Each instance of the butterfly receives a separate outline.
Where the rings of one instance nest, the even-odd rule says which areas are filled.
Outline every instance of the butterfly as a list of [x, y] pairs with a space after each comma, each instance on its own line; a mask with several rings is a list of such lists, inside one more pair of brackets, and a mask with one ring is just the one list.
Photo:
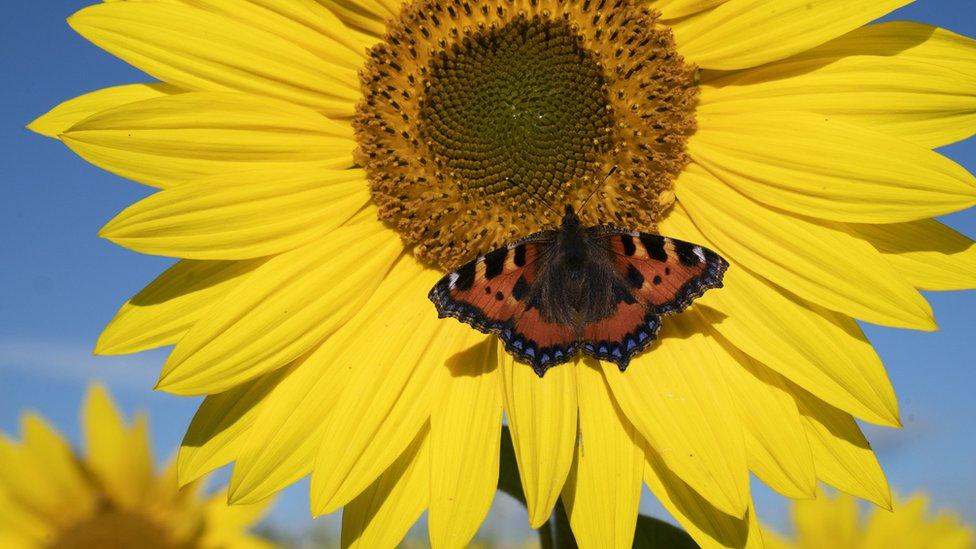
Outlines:
[[552, 366], [572, 360], [578, 351], [616, 364], [623, 372], [632, 358], [652, 344], [661, 326], [661, 316], [681, 312], [709, 289], [720, 287], [729, 262], [705, 247], [655, 234], [624, 230], [605, 224], [585, 228], [573, 208], [567, 204], [559, 230], [543, 230], [484, 255], [445, 275], [428, 293], [441, 318], [454, 317], [480, 331], [499, 336], [508, 352], [530, 365], [541, 378]]

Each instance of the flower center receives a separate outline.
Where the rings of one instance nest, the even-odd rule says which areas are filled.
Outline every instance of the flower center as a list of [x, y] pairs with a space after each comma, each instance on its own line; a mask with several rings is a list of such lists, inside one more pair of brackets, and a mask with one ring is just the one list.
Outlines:
[[[651, 230], [673, 201], [672, 181], [688, 162], [684, 143], [694, 130], [695, 70], [677, 54], [670, 30], [657, 23], [657, 15], [636, 1], [626, 0], [421, 0], [405, 5], [398, 19], [388, 23], [386, 37], [372, 49], [361, 75], [363, 95], [354, 123], [358, 143], [357, 162], [366, 169], [380, 217], [394, 227], [419, 258], [447, 269], [529, 233], [556, 225], [566, 203], [579, 207], [587, 195], [597, 191], [580, 215], [588, 224], [611, 223], [632, 229]], [[619, 168], [610, 179], [602, 181], [614, 165]]]
[[431, 63], [427, 90], [420, 102], [420, 126], [436, 165], [474, 198], [526, 201], [534, 198], [559, 205], [565, 198], [566, 185], [583, 175], [596, 176], [600, 158], [612, 145], [610, 138], [613, 120], [602, 70], [566, 22], [520, 15], [501, 27], [468, 36], [452, 44]]

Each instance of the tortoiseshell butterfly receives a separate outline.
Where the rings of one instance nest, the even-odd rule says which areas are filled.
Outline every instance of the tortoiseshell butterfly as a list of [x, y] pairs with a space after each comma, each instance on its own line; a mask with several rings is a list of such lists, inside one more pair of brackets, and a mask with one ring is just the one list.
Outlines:
[[583, 227], [573, 208], [567, 205], [560, 229], [538, 232], [473, 260], [442, 278], [428, 293], [441, 318], [454, 317], [482, 332], [500, 336], [508, 353], [531, 365], [540, 378], [552, 366], [572, 360], [577, 351], [614, 362], [624, 371], [633, 357], [653, 343], [661, 324], [661, 316], [681, 312], [708, 289], [721, 287], [728, 262], [714, 252], [698, 245], [650, 233], [625, 230], [606, 225]]

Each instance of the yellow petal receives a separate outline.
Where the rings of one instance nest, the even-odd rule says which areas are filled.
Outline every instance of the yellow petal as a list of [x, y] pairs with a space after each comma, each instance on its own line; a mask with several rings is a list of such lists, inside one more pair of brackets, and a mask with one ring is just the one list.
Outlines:
[[[355, 70], [342, 61], [348, 53], [344, 47], [326, 48], [336, 54], [309, 51], [297, 42], [219, 14], [183, 5], [151, 2], [119, 2], [91, 6], [76, 13], [68, 21], [73, 28], [91, 42], [160, 80], [188, 90], [215, 91], [240, 91], [264, 95], [307, 106], [331, 116], [351, 116], [359, 96], [359, 83]], [[322, 36], [323, 46], [328, 38]]]
[[0, 470], [0, 499], [5, 496], [11, 500], [11, 507], [20, 507], [24, 515], [31, 517], [24, 519], [43, 530], [42, 525], [66, 525], [84, 516], [84, 511], [93, 509], [96, 502], [95, 486], [86, 486], [77, 508], [73, 508], [70, 504], [66, 505], [63, 492], [52, 472], [44, 469], [48, 460], [39, 458], [25, 442], [19, 445], [0, 433], [0, 462], [3, 466]]
[[300, 46], [321, 59], [355, 71], [360, 69], [364, 61], [366, 52], [362, 45], [331, 11], [315, 1], [273, 0], [251, 0], [231, 4], [223, 0], [181, 0], [185, 4], [211, 11], [274, 34], [289, 42]]
[[679, 199], [697, 226], [727, 257], [789, 291], [818, 305], [876, 324], [925, 330], [936, 330], [930, 307], [923, 297], [871, 246], [841, 230], [798, 217], [786, 215], [760, 205], [719, 182], [702, 169], [692, 164], [682, 175], [676, 190]]
[[[821, 114], [814, 127], [832, 128], [823, 120], [840, 121], [910, 141], [924, 148], [933, 148], [962, 140], [976, 133], [976, 74], [962, 74], [952, 68], [916, 60], [910, 55], [890, 51], [890, 46], [873, 35], [856, 31], [833, 42], [799, 56], [746, 71], [719, 74], [700, 89], [703, 112], [732, 114], [801, 111]], [[819, 139], [817, 135], [807, 135], [811, 129], [802, 128], [791, 129], [802, 135], [798, 150]], [[976, 55], [976, 48], [969, 44], [958, 48], [972, 56]], [[912, 162], [893, 153], [888, 158], [911, 166]], [[809, 155], [819, 154], [819, 149], [812, 149]], [[843, 162], [831, 157], [830, 162]], [[857, 138], [849, 135], [844, 141]], [[842, 143], [836, 148], [845, 151]], [[872, 147], [882, 148], [880, 142]]]
[[846, 33], [913, 1], [911, 0], [775, 0], [731, 0], [701, 16], [690, 18], [673, 29], [681, 54], [703, 68], [728, 70], [752, 67], [784, 58], [814, 47]]
[[239, 284], [255, 269], [262, 265], [264, 260], [236, 261], [202, 261], [187, 260], [177, 262], [121, 307], [112, 320], [100, 335], [95, 348], [95, 354], [108, 355], [132, 353], [177, 343], [194, 323], [205, 315], [211, 306], [218, 302], [224, 295]]
[[[36, 549], [52, 538], [58, 529], [57, 525], [28, 507], [16, 494], [6, 490], [7, 479], [4, 472], [0, 470], [0, 504], [5, 511], [0, 516], [0, 546], [15, 549]], [[0, 458], [9, 458], [8, 451], [13, 444], [0, 434]], [[14, 473], [9, 467], [5, 467], [8, 475]], [[11, 462], [4, 460], [5, 465]]]
[[53, 489], [54, 500], [60, 504], [58, 510], [59, 518], [66, 523], [75, 517], [82, 516], [94, 509], [98, 501], [90, 481], [80, 467], [71, 447], [60, 434], [41, 417], [32, 413], [26, 413], [22, 419], [23, 448], [25, 457], [29, 458], [45, 482], [32, 482], [31, 490], [37, 494], [46, 484]]
[[[885, 425], [898, 425], [898, 410], [894, 392], [882, 362], [855, 322], [849, 317], [812, 305], [771, 285], [765, 280], [734, 263], [724, 276], [725, 289], [709, 291], [697, 304], [709, 305], [700, 309], [712, 323], [712, 327], [726, 340], [780, 374], [803, 387], [827, 402], [869, 421]], [[693, 224], [679, 204], [660, 225], [661, 233], [715, 248]]]
[[[793, 506], [792, 516], [798, 538], [803, 540], [804, 546], [815, 547], [839, 547], [859, 547], [861, 539], [857, 501], [853, 498], [844, 494], [833, 497], [820, 493], [816, 500], [805, 501]], [[902, 547], [911, 547], [914, 545], [907, 544]]]
[[699, 13], [715, 7], [727, 1], [728, 0], [651, 0], [646, 4], [653, 9], [660, 10], [663, 19], [670, 19], [683, 17]]
[[643, 451], [637, 443], [639, 436], [613, 400], [598, 364], [589, 360], [576, 364], [579, 411], [579, 438], [574, 461], [562, 493], [562, 498], [576, 539], [582, 547], [632, 548], [640, 500], [644, 461]]
[[[818, 114], [794, 112], [765, 112], [749, 107], [746, 114], [720, 114], [706, 108], [700, 112], [698, 131], [689, 144], [689, 151], [695, 161], [724, 183], [756, 201], [797, 214], [830, 220], [867, 223], [887, 223], [916, 220], [960, 210], [976, 204], [976, 178], [956, 163], [921, 146]], [[976, 89], [976, 77], [971, 85]]]
[[329, 338], [279, 384], [271, 393], [256, 422], [249, 430], [246, 442], [238, 457], [231, 480], [230, 501], [244, 503], [260, 501], [311, 472], [313, 463], [329, 419], [355, 370], [362, 366], [363, 350], [384, 351], [394, 361], [398, 347], [411, 335], [405, 330], [394, 330], [393, 334], [399, 336], [396, 341], [388, 342], [388, 318], [402, 308], [402, 297], [407, 294], [406, 287], [427, 274], [424, 268], [411, 257], [404, 256], [394, 266], [356, 316]]
[[976, 57], [973, 50], [976, 46], [976, 40], [944, 29], [921, 23], [904, 21], [894, 21], [865, 26], [799, 55], [798, 57], [817, 57], [826, 58], [847, 55], [859, 49], [880, 57], [892, 57], [945, 67], [969, 76], [976, 76]]
[[720, 343], [709, 334], [705, 325], [695, 318], [683, 315], [666, 318], [659, 342], [648, 352], [636, 358], [624, 373], [611, 364], [603, 363], [603, 370], [618, 404], [640, 433], [661, 456], [668, 468], [721, 511], [734, 516], [743, 516], [749, 504], [748, 471], [742, 429], [728, 388], [721, 376], [722, 367], [716, 354]]
[[32, 122], [27, 127], [31, 130], [48, 137], [56, 138], [67, 129], [88, 117], [102, 111], [142, 100], [162, 97], [181, 92], [179, 88], [166, 84], [158, 83], [154, 84], [135, 84], [110, 87], [85, 94], [60, 104]]
[[814, 497], [816, 485], [816, 474], [810, 448], [803, 430], [803, 425], [794, 399], [779, 376], [735, 348], [720, 345], [716, 348], [723, 373], [743, 427], [749, 467], [763, 482], [788, 497], [797, 498]]
[[360, 170], [324, 170], [318, 171], [273, 169], [224, 174], [206, 177], [160, 192], [130, 206], [105, 226], [99, 234], [117, 244], [144, 253], [196, 259], [243, 259], [273, 255], [299, 247], [322, 237], [343, 224], [370, 201], [370, 196], [364, 173]]
[[318, 0], [333, 12], [347, 25], [362, 32], [378, 37], [383, 36], [386, 31], [386, 20], [397, 16], [401, 5], [399, 0]]
[[548, 520], [559, 497], [572, 464], [577, 437], [577, 369], [571, 363], [551, 369], [540, 379], [527, 364], [516, 361], [505, 353], [501, 360], [501, 377], [507, 417], [531, 527], [538, 528]]
[[355, 315], [403, 249], [398, 237], [379, 223], [342, 227], [320, 241], [274, 257], [257, 270], [243, 283], [227, 294], [221, 304], [194, 325], [169, 356], [160, 376], [159, 388], [175, 394], [209, 394], [219, 392], [280, 367], [304, 354]]
[[854, 236], [865, 240], [881, 252], [891, 264], [905, 279], [918, 288], [926, 290], [958, 290], [976, 288], [976, 244], [969, 238], [934, 220], [922, 220], [914, 222], [881, 225], [851, 224], [845, 226]]
[[704, 549], [721, 548], [762, 548], [762, 538], [759, 532], [754, 510], [750, 502], [743, 518], [735, 517], [720, 511], [667, 468], [660, 456], [649, 448], [645, 455], [644, 480], [651, 491], [666, 509], [681, 525], [692, 538]]
[[143, 503], [143, 497], [152, 480], [153, 468], [145, 416], [138, 415], [131, 429], [127, 427], [119, 411], [103, 386], [96, 384], [89, 389], [83, 409], [83, 428], [87, 449], [87, 464], [114, 502], [122, 507], [131, 508]]
[[294, 368], [286, 367], [218, 394], [207, 396], [201, 404], [187, 429], [180, 447], [177, 465], [178, 483], [183, 486], [232, 461], [239, 455], [250, 427], [254, 424], [266, 405], [270, 393]]
[[71, 127], [61, 136], [66, 145], [88, 161], [106, 170], [139, 182], [158, 187], [174, 186], [204, 176], [257, 169], [316, 170], [351, 166], [354, 143], [349, 125], [331, 121], [312, 110], [282, 101], [254, 95], [217, 92], [193, 92], [142, 101], [99, 112]]
[[431, 412], [430, 429], [431, 462], [429, 515], [428, 522], [430, 542], [433, 547], [464, 547], [470, 542], [487, 515], [497, 487], [499, 467], [499, 453], [502, 411], [502, 397], [497, 373], [499, 361], [497, 344], [492, 336], [463, 352], [455, 355], [434, 373], [441, 378], [436, 385], [444, 389], [437, 396]]
[[[226, 500], [226, 494], [219, 492], [208, 499], [203, 510], [207, 526], [200, 542], [201, 547], [228, 548], [247, 548], [241, 542], [252, 538], [245, 533], [249, 528], [257, 524], [267, 513], [274, 503], [274, 497], [252, 505], [227, 505]], [[262, 547], [272, 549], [275, 545], [268, 543]], [[254, 545], [254, 549], [263, 546]]]
[[796, 397], [799, 410], [805, 422], [807, 436], [812, 450], [818, 478], [843, 491], [875, 503], [887, 509], [891, 509], [891, 494], [883, 472], [872, 449], [856, 423], [850, 415], [837, 409], [796, 387], [793, 392]]
[[[434, 373], [456, 354], [465, 352], [484, 339], [481, 334], [456, 322], [441, 320], [432, 314], [425, 295], [436, 281], [439, 273], [429, 270], [407, 285], [397, 300], [400, 308], [382, 319], [386, 334], [379, 330], [368, 334], [354, 346], [356, 368], [348, 382], [352, 389], [345, 392], [333, 403], [333, 410], [328, 418], [312, 477], [312, 512], [316, 516], [333, 512], [363, 491], [392, 463], [429, 419], [432, 396], [441, 392]], [[403, 332], [394, 336], [390, 330]]]
[[431, 455], [428, 429], [424, 428], [396, 461], [369, 486], [343, 509], [342, 520], [341, 547], [346, 548], [396, 547], [427, 506], [430, 493], [431, 469]]

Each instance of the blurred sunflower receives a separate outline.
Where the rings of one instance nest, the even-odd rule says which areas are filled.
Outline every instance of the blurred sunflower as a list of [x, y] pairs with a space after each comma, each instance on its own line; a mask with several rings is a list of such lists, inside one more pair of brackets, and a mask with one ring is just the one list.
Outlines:
[[195, 482], [180, 489], [176, 477], [175, 459], [158, 475], [154, 470], [146, 416], [139, 414], [131, 426], [127, 425], [106, 390], [94, 384], [89, 390], [82, 412], [82, 430], [87, 448], [86, 456], [76, 455], [65, 438], [38, 415], [29, 412], [22, 416], [22, 443], [0, 436], [0, 546], [11, 549], [49, 548], [70, 549], [269, 549], [275, 546], [264, 539], [250, 535], [246, 530], [259, 520], [266, 510], [268, 502], [245, 506], [227, 506], [224, 493], [209, 497], [201, 495], [202, 482]]
[[[853, 417], [889, 427], [899, 425], [895, 395], [880, 361], [855, 320], [919, 330], [935, 330], [931, 309], [918, 291], [976, 287], [976, 249], [971, 241], [930, 218], [976, 204], [976, 181], [966, 170], [931, 149], [969, 137], [976, 126], [976, 44], [948, 31], [910, 22], [863, 26], [910, 0], [613, 0], [160, 0], [108, 2], [81, 10], [68, 21], [85, 38], [163, 82], [102, 89], [64, 103], [31, 124], [99, 167], [163, 190], [123, 211], [101, 235], [132, 250], [183, 258], [122, 307], [101, 336], [96, 352], [115, 355], [175, 344], [157, 384], [165, 392], [207, 396], [186, 435], [178, 466], [182, 483], [233, 460], [230, 501], [256, 502], [309, 474], [315, 515], [343, 508], [344, 544], [367, 546], [393, 545], [426, 509], [435, 547], [462, 546], [479, 528], [495, 492], [503, 410], [511, 429], [532, 526], [543, 524], [561, 496], [581, 545], [630, 546], [643, 480], [699, 543], [707, 546], [760, 544], [748, 486], [749, 471], [788, 497], [811, 497], [817, 479], [883, 506], [891, 505], [886, 479]], [[548, 205], [577, 204], [613, 166], [620, 168], [580, 215], [584, 220], [654, 231], [709, 246], [731, 260], [724, 290], [711, 292], [686, 314], [669, 319], [658, 344], [623, 372], [588, 361], [556, 368], [541, 379], [467, 326], [437, 319], [425, 295], [445, 269], [557, 221]]]
[[929, 500], [925, 494], [918, 493], [904, 500], [897, 500], [892, 511], [875, 509], [866, 516], [861, 516], [857, 501], [849, 495], [841, 494], [832, 497], [819, 493], [817, 499], [794, 502], [792, 512], [792, 520], [794, 528], [794, 540], [787, 539], [764, 527], [763, 533], [767, 549], [819, 549], [825, 547], [840, 549], [883, 549], [902, 548], [925, 549], [969, 549], [973, 547], [976, 537], [972, 528], [948, 511], [942, 511], [934, 517], [928, 515]]

